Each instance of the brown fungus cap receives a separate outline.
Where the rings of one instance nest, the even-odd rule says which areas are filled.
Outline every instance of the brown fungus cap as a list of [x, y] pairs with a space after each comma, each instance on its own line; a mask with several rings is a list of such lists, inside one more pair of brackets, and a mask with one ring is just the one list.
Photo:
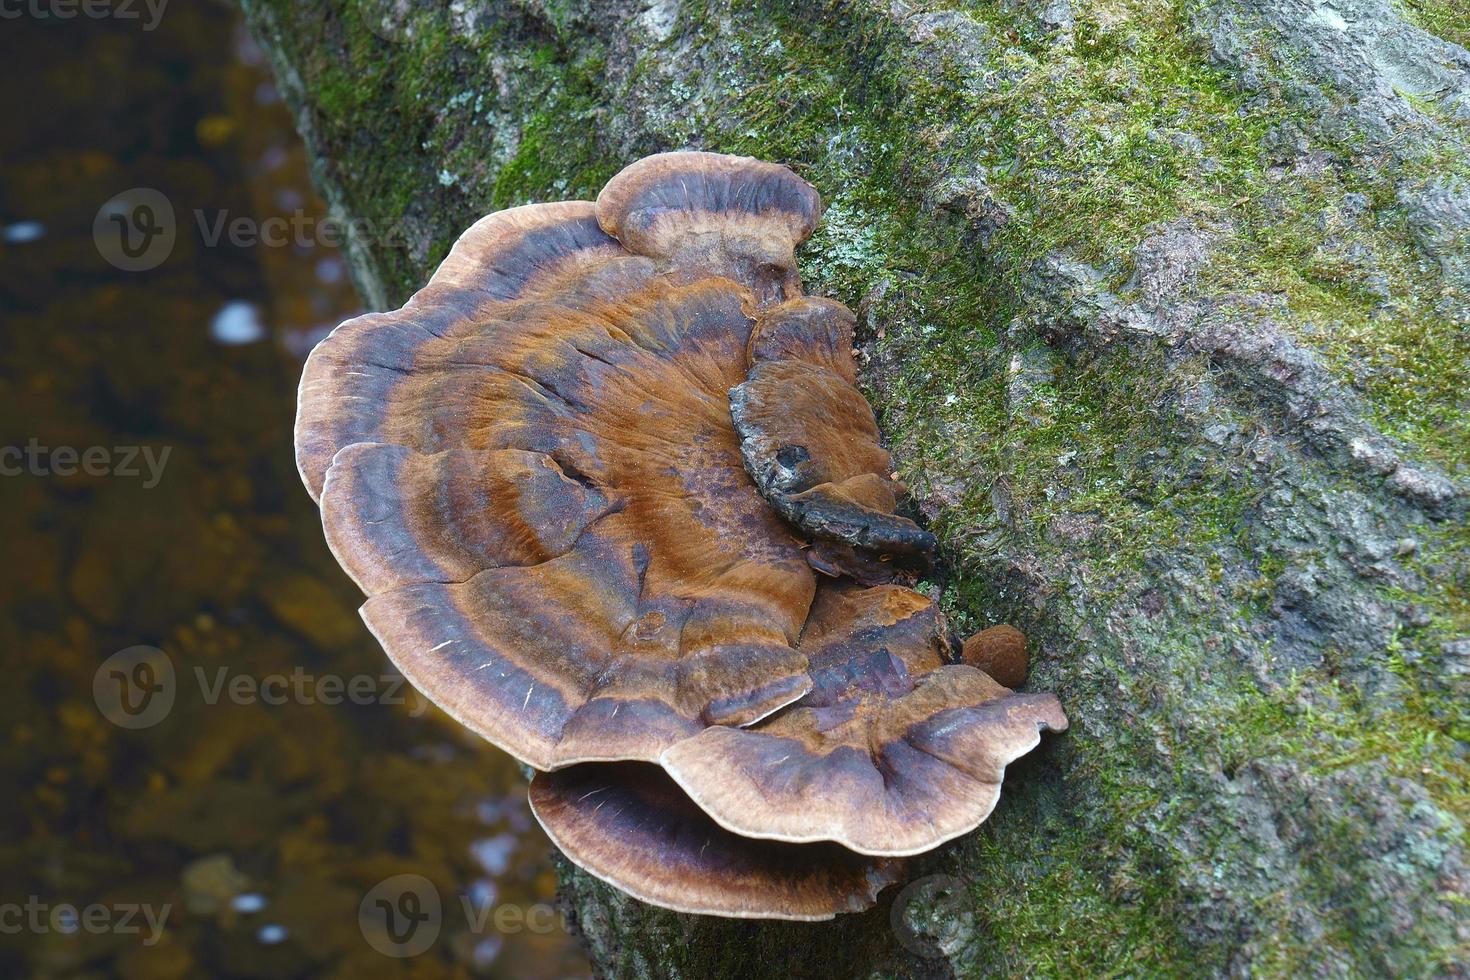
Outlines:
[[[731, 391], [731, 410], [746, 467], [763, 494], [782, 515], [814, 539], [837, 542], [880, 556], [928, 556], [937, 545], [933, 535], [893, 512], [903, 487], [889, 476], [893, 461], [882, 447], [873, 411], [855, 384], [856, 367], [852, 354], [853, 316], [847, 308], [831, 300], [801, 297], [762, 312], [750, 343], [751, 364], [747, 380]], [[860, 560], [843, 561], [839, 552], [828, 552], [827, 561], [834, 569], [864, 577]]]
[[[433, 283], [401, 311], [341, 327], [308, 364], [297, 440], [308, 485], [330, 451], [320, 494], [328, 540], [344, 567], [369, 594], [363, 617], [404, 675], [455, 718], [528, 764], [545, 770], [589, 759], [656, 759], [664, 747], [713, 723], [749, 724], [801, 696], [810, 686], [804, 657], [794, 648], [815, 587], [798, 542], [747, 480], [728, 413], [728, 389], [741, 381], [752, 321], [748, 291], [723, 278], [677, 285], [653, 276], [650, 261], [612, 252], [585, 227], [586, 206], [571, 220], [562, 206], [548, 228], [574, 219], [577, 234], [550, 233], [543, 241], [570, 251], [540, 269], [578, 267], [571, 282], [554, 272], [518, 275], [528, 237], [465, 236], [447, 266], [456, 284]], [[485, 249], [483, 282], [470, 273], [474, 248]]]
[[801, 645], [811, 662], [814, 689], [801, 701], [753, 729], [711, 728], [670, 748], [661, 760], [676, 782], [721, 825], [741, 835], [795, 842], [835, 841], [859, 853], [894, 856], [920, 853], [978, 826], [997, 802], [1006, 765], [1038, 745], [1041, 729], [1064, 730], [1068, 723], [1054, 695], [1016, 695], [973, 667], [943, 664], [948, 643], [942, 617], [922, 594], [890, 584], [867, 589], [839, 582], [822, 583]]
[[902, 879], [903, 861], [862, 856], [832, 844], [801, 845], [753, 839], [730, 833], [711, 820], [657, 767], [635, 763], [592, 763], [534, 776], [529, 792], [533, 812], [554, 843], [578, 866], [641, 900], [681, 912], [744, 918], [823, 920], [872, 907], [880, 890]]
[[552, 295], [591, 273], [607, 260], [627, 253], [617, 240], [600, 229], [592, 202], [572, 201], [528, 205], [495, 212], [479, 220], [461, 235], [431, 279], [437, 285], [462, 287], [484, 292], [497, 299], [510, 300], [537, 294]]
[[809, 237], [823, 210], [817, 190], [785, 167], [747, 157], [688, 151], [656, 154], [628, 166], [609, 181], [597, 198], [597, 217], [604, 231], [620, 240], [630, 252], [650, 257], [679, 281], [716, 276], [727, 277], [749, 288], [761, 306], [801, 294], [794, 248]]
[[430, 282], [401, 309], [387, 313], [370, 313], [344, 322], [311, 352], [300, 383], [295, 438], [298, 468], [313, 499], [319, 500], [327, 468], [338, 450], [357, 442], [385, 441], [383, 429], [389, 418], [390, 396], [416, 372], [429, 368], [430, 355], [437, 351], [442, 359], [453, 357], [455, 339], [481, 331], [486, 320], [507, 316], [518, 304], [551, 298], [568, 307], [603, 302], [636, 288], [654, 275], [651, 261], [632, 257], [597, 225], [592, 202], [563, 202], [510, 209], [481, 219], [459, 239]]
[[297, 461], [337, 558], [368, 595], [362, 616], [406, 677], [460, 722], [544, 773], [532, 785], [538, 817], [573, 860], [638, 896], [672, 908], [736, 916], [819, 918], [865, 907], [899, 871], [889, 856], [917, 853], [976, 826], [994, 806], [1005, 765], [1067, 722], [1054, 696], [1014, 694], [971, 666], [946, 664], [948, 630], [927, 597], [883, 582], [889, 556], [928, 553], [934, 538], [893, 512], [900, 493], [870, 409], [856, 387], [851, 313], [835, 302], [801, 297], [793, 249], [810, 234], [821, 208], [815, 190], [784, 168], [744, 158], [685, 152], [642, 160], [614, 178], [594, 205], [583, 201], [514, 209], [485, 218], [463, 235], [430, 283], [400, 310], [346, 322], [313, 352], [302, 377], [297, 428]]

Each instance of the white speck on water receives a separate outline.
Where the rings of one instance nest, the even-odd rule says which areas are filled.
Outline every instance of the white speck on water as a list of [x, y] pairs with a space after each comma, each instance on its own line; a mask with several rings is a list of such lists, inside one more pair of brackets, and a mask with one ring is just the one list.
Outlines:
[[267, 148], [261, 155], [259, 159], [259, 166], [268, 171], [277, 170], [289, 160], [289, 154], [286, 148], [278, 143]]
[[512, 856], [517, 846], [517, 838], [510, 834], [501, 834], [494, 837], [478, 840], [471, 845], [471, 852], [478, 863], [493, 877], [500, 877], [507, 873], [511, 865]]
[[495, 903], [498, 896], [498, 888], [494, 882], [483, 878], [472, 881], [469, 891], [469, 899], [475, 909], [483, 909], [492, 907]]
[[482, 970], [489, 967], [499, 954], [503, 946], [503, 937], [497, 935], [484, 938], [474, 946], [471, 956], [476, 967]]
[[256, 343], [265, 338], [267, 331], [260, 318], [260, 313], [257, 305], [243, 301], [230, 301], [215, 314], [210, 323], [210, 335], [218, 343], [229, 346], [235, 346]]
[[278, 924], [269, 924], [260, 928], [256, 934], [258, 941], [266, 945], [275, 945], [284, 941], [289, 936], [286, 928]]
[[235, 896], [231, 901], [231, 908], [235, 911], [247, 914], [261, 911], [267, 904], [266, 898], [258, 893], [243, 893]]
[[7, 244], [27, 244], [40, 240], [45, 235], [45, 226], [39, 222], [31, 221], [21, 221], [6, 226], [0, 235]]
[[316, 278], [323, 283], [334, 284], [342, 281], [345, 274], [344, 266], [341, 260], [335, 257], [329, 257], [318, 262], [315, 268]]

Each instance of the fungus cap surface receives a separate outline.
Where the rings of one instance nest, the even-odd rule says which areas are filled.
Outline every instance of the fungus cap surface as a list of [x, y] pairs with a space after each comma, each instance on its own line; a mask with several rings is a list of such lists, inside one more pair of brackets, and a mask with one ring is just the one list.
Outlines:
[[804, 658], [794, 648], [815, 586], [798, 540], [749, 483], [729, 421], [728, 390], [742, 380], [752, 319], [749, 290], [719, 277], [678, 284], [654, 274], [652, 261], [629, 255], [595, 226], [589, 204], [517, 208], [512, 220], [485, 220], [465, 235], [442, 268], [450, 282], [434, 281], [401, 310], [345, 323], [314, 352], [304, 375], [297, 439], [304, 478], [320, 497], [328, 540], [344, 567], [369, 595], [363, 618], [407, 678], [459, 721], [529, 764], [545, 770], [589, 759], [654, 759], [669, 744], [714, 723], [748, 724], [799, 697], [809, 687]]
[[429, 341], [476, 329], [483, 320], [503, 315], [521, 301], [554, 297], [565, 305], [601, 302], [626, 293], [654, 275], [650, 260], [633, 258], [597, 225], [593, 203], [573, 201], [523, 206], [482, 218], [461, 236], [429, 282], [399, 311], [366, 314], [342, 323], [310, 353], [299, 387], [295, 442], [298, 467], [313, 500], [319, 500], [327, 468], [338, 450], [357, 442], [378, 441], [389, 405], [388, 394], [409, 373], [416, 369]]
[[[856, 365], [852, 353], [853, 315], [841, 303], [803, 296], [763, 311], [751, 336], [749, 377], [731, 392], [731, 410], [747, 470], [773, 506], [807, 535], [881, 556], [928, 556], [936, 546], [934, 536], [893, 511], [904, 488], [891, 477], [892, 460], [882, 445], [873, 411], [856, 386]], [[836, 558], [833, 563], [838, 571], [858, 572], [858, 562]]]
[[654, 154], [629, 165], [609, 181], [597, 198], [597, 216], [602, 228], [632, 252], [653, 258], [662, 270], [681, 280], [721, 275], [747, 286], [761, 306], [800, 295], [801, 288], [794, 249], [812, 234], [823, 209], [817, 190], [786, 167], [752, 158], [693, 151]]
[[891, 584], [864, 589], [847, 583], [823, 582], [801, 645], [809, 659], [815, 686], [805, 698], [758, 726], [746, 729], [714, 727], [671, 747], [661, 760], [676, 782], [720, 824], [741, 835], [796, 842], [834, 841], [862, 854], [895, 855], [918, 854], [980, 825], [997, 802], [1006, 765], [1038, 745], [1041, 729], [1064, 730], [1068, 722], [1053, 694], [1015, 694], [973, 667], [943, 663], [948, 641], [939, 611], [924, 595]]
[[835, 845], [800, 845], [754, 839], [733, 834], [713, 822], [656, 766], [634, 763], [593, 763], [534, 776], [530, 790], [531, 809], [553, 842], [578, 866], [643, 901], [682, 912], [741, 918], [821, 920], [871, 907], [882, 889], [902, 879], [903, 861], [862, 856]]

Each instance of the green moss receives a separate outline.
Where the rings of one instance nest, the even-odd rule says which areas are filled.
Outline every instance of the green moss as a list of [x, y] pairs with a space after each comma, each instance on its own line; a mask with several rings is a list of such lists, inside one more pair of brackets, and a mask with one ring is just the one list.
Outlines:
[[[970, 950], [971, 975], [1016, 975], [1064, 977], [1180, 976], [1191, 966], [1196, 976], [1223, 964], [1219, 954], [1192, 955], [1170, 900], [1171, 885], [1164, 869], [1137, 863], [1138, 852], [1128, 848], [1129, 834], [1119, 826], [1116, 835], [1078, 834], [1062, 800], [1046, 800], [1037, 780], [1022, 771], [1007, 792], [1016, 794], [1015, 809], [1041, 816], [1041, 821], [1015, 827], [1001, 815], [966, 844], [964, 866], [988, 870], [971, 888], [980, 923]], [[1123, 814], [1147, 812], [1162, 803], [1157, 793], [1139, 793], [1136, 786], [1120, 786], [1112, 802]]]
[[1444, 39], [1465, 47], [1470, 47], [1470, 6], [1460, 0], [1400, 0], [1404, 10], [1418, 25]]
[[1255, 184], [1261, 168], [1257, 146], [1282, 109], [1242, 115], [1243, 97], [1220, 70], [1208, 67], [1193, 46], [1183, 16], [1174, 3], [1137, 1], [1109, 11], [1109, 27], [1103, 27], [1090, 8], [1082, 8], [1072, 46], [1048, 48], [1046, 54], [1007, 53], [997, 66], [1011, 69], [1012, 78], [977, 100], [966, 123], [982, 135], [977, 149], [998, 194], [1017, 208], [1017, 218], [1002, 232], [998, 245], [1020, 264], [1058, 248], [1071, 250], [1105, 270], [1126, 271], [1129, 253], [1152, 224], [1186, 216], [1205, 223], [1223, 216]]
[[[601, 95], [602, 56], [598, 47], [580, 42], [574, 53], [559, 39], [576, 19], [571, 5], [558, 5], [549, 21], [538, 21], [512, 8], [501, 11], [472, 41], [453, 33], [446, 10], [413, 7], [388, 39], [368, 28], [381, 13], [374, 2], [345, 3], [331, 19], [289, 3], [262, 0], [271, 10], [287, 47], [314, 53], [294, 60], [311, 95], [312, 129], [319, 155], [330, 161], [353, 160], [353, 171], [334, 180], [348, 198], [343, 203], [377, 235], [371, 245], [398, 300], [423, 284], [423, 270], [439, 262], [462, 229], [488, 210], [532, 201], [587, 196], [619, 167], [601, 140], [595, 112]], [[408, 229], [432, 228], [432, 240], [409, 240]]]
[[[1358, 172], [1354, 178], [1327, 171], [1311, 175], [1294, 174], [1271, 183], [1269, 192], [1242, 201], [1241, 233], [1232, 243], [1228, 261], [1216, 263], [1211, 278], [1220, 291], [1249, 289], [1282, 297], [1291, 321], [1308, 325], [1312, 332], [1304, 338], [1365, 395], [1380, 427], [1452, 470], [1466, 462], [1465, 446], [1470, 445], [1470, 417], [1461, 394], [1470, 382], [1470, 344], [1442, 302], [1447, 292], [1435, 269], [1418, 254], [1395, 195], [1404, 173]], [[1365, 216], [1347, 213], [1351, 194], [1369, 210]]]
[[[593, 57], [560, 71], [544, 97], [546, 107], [532, 115], [523, 127], [516, 152], [495, 174], [491, 205], [496, 209], [539, 201], [563, 199], [592, 199], [619, 167], [596, 138], [600, 114], [596, 76], [601, 72], [601, 60]], [[543, 52], [539, 59], [543, 72], [557, 63], [552, 52]]]
[[[1155, 223], [1182, 218], [1229, 227], [1228, 260], [1214, 263], [1208, 282], [1218, 293], [1266, 293], [1286, 300], [1285, 320], [1315, 327], [1306, 340], [1365, 395], [1379, 425], [1450, 469], [1466, 464], [1470, 419], [1463, 400], [1470, 354], [1465, 335], [1438, 306], [1441, 286], [1417, 254], [1393, 196], [1404, 169], [1327, 168], [1312, 176], [1275, 168], [1276, 145], [1308, 125], [1277, 98], [1256, 101], [1248, 112], [1222, 72], [1205, 66], [1173, 4], [1136, 3], [1109, 10], [1111, 27], [1103, 30], [1084, 8], [1071, 48], [1026, 43], [1027, 25], [998, 23], [995, 10], [985, 7], [986, 23], [1023, 40], [1019, 46], [998, 49], [987, 66], [1003, 79], [981, 94], [967, 90], [965, 72], [945, 65], [917, 95], [876, 92], [875, 104], [903, 106], [902, 116], [886, 120], [866, 106], [844, 106], [855, 85], [832, 83], [831, 57], [803, 37], [782, 36], [785, 70], [766, 65], [771, 92], [750, 115], [755, 132], [768, 114], [783, 119], [777, 150], [827, 169], [812, 144], [828, 145], [832, 133], [882, 155], [877, 160], [854, 154], [866, 173], [832, 173], [837, 215], [858, 214], [868, 240], [882, 242], [881, 259], [856, 263], [856, 275], [828, 274], [833, 256], [858, 246], [837, 222], [815, 244], [819, 280], [842, 295], [862, 295], [883, 268], [943, 269], [920, 300], [953, 312], [956, 280], [965, 294], [1001, 292], [968, 300], [925, 344], [897, 397], [926, 405], [919, 450], [929, 438], [959, 452], [941, 422], [947, 414], [996, 421], [1002, 410], [997, 380], [980, 381], [988, 366], [975, 363], [973, 352], [992, 346], [983, 326], [1004, 300], [1005, 280], [1017, 277], [1040, 255], [1063, 249], [1123, 279], [1132, 249]], [[915, 211], [896, 191], [905, 184], [904, 166], [927, 152], [975, 157], [990, 191], [1013, 209], [991, 243], [990, 256], [1002, 265], [983, 278], [946, 260], [968, 249], [952, 235], [934, 236], [932, 213], [906, 226], [893, 216]], [[1062, 443], [1093, 445], [1087, 433], [1046, 424], [1027, 431], [1021, 455], [1009, 458], [1023, 476], [1028, 452], [1042, 458]], [[1128, 417], [1128, 413], [1098, 414], [1085, 401], [1063, 398], [1081, 421]], [[1370, 210], [1356, 219], [1340, 216], [1350, 193], [1368, 199]], [[943, 135], [913, 130], [915, 117], [947, 120]], [[1447, 173], [1444, 155], [1426, 149], [1425, 174]], [[1101, 384], [1137, 395], [1127, 378], [1101, 378]], [[937, 407], [954, 392], [964, 398], [954, 414]], [[896, 442], [915, 447], [908, 433], [895, 433]]]

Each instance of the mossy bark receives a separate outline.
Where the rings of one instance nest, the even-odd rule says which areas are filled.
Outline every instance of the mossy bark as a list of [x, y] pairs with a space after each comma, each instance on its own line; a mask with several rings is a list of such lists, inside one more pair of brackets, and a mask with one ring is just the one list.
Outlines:
[[1461, 16], [1446, 1], [1280, 0], [825, 4], [567, 0], [420, 5], [401, 0], [243, 0], [315, 155], [318, 180], [337, 218], [351, 223], [349, 254], [361, 293], [379, 308], [404, 300], [474, 217], [514, 203], [589, 196], [620, 166], [646, 153], [680, 146], [748, 153], [789, 163], [821, 189], [830, 209], [801, 260], [809, 288], [859, 309], [865, 382], [920, 514], [944, 541], [944, 573], [932, 584], [961, 628], [1013, 621], [1037, 644], [1032, 686], [1060, 693], [1075, 726], [1011, 771], [1002, 805], [980, 830], [919, 862], [919, 884], [868, 915], [822, 925], [731, 923], [654, 911], [568, 870], [564, 889], [598, 968], [613, 976], [869, 975], [1461, 975], [1470, 950], [1464, 832], [1470, 812], [1470, 614], [1465, 495], [1470, 424], [1470, 69]]

